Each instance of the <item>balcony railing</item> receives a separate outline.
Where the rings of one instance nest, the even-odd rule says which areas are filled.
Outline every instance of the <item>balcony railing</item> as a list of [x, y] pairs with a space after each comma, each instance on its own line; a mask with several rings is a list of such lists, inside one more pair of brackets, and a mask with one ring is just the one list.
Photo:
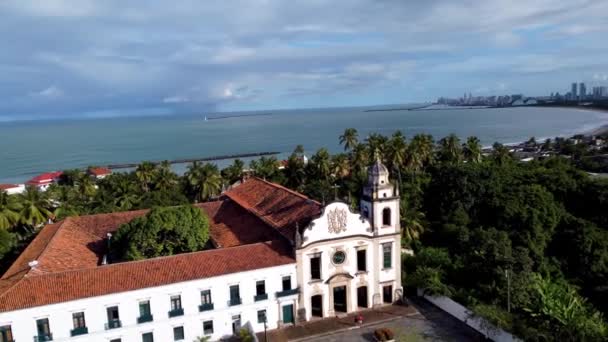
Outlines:
[[262, 293], [264, 294], [259, 294], [254, 296], [254, 301], [258, 301], [267, 300], [268, 298], [268, 294], [266, 293]]
[[40, 342], [51, 341], [53, 340], [52, 333], [47, 333], [49, 334], [43, 334], [36, 336], [34, 336], [34, 342]]
[[80, 327], [72, 329], [71, 332], [71, 336], [76, 336], [81, 335], [88, 334], [88, 327], [84, 326], [85, 327]]
[[141, 315], [141, 316], [137, 318], [137, 323], [140, 324], [153, 321], [153, 315], [151, 314], [144, 314], [146, 315]]
[[207, 304], [203, 304], [199, 305], [199, 312], [208, 311], [213, 310], [214, 308], [214, 304], [212, 303], [205, 303]]
[[118, 319], [108, 321], [105, 325], [105, 328], [106, 330], [120, 328], [122, 325], [120, 320]]
[[276, 297], [283, 297], [296, 294], [299, 293], [299, 288], [295, 288], [295, 289], [284, 290], [282, 291], [276, 292]]
[[177, 308], [179, 309], [174, 309], [169, 311], [168, 314], [169, 317], [173, 317], [182, 316], [184, 315], [184, 311], [183, 308]]
[[238, 298], [232, 298], [228, 301], [228, 305], [230, 306], [234, 306], [242, 304], [241, 298], [240, 297]]

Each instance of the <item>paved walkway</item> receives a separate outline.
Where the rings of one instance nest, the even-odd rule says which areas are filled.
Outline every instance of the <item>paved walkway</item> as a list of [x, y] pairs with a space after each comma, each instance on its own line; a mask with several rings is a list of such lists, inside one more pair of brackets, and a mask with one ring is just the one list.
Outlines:
[[[471, 341], [484, 341], [481, 336], [465, 325], [437, 308], [425, 300], [415, 299], [409, 306], [395, 305], [375, 309], [367, 310], [361, 312], [364, 318], [364, 324], [360, 326], [354, 322], [355, 313], [341, 318], [329, 318], [321, 320], [303, 323], [282, 329], [273, 330], [268, 332], [268, 342], [305, 341], [338, 342], [343, 341], [358, 341], [365, 342], [374, 341], [373, 330], [379, 327], [390, 327], [401, 341], [456, 341], [460, 342]], [[266, 342], [263, 332], [257, 334], [260, 342]]]

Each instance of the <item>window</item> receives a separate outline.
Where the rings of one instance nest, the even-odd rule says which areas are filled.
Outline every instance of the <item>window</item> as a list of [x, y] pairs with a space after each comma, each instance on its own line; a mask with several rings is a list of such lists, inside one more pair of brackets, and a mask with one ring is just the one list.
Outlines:
[[282, 278], [282, 289], [283, 291], [290, 290], [291, 288], [291, 278], [290, 276], [286, 276]]
[[184, 340], [184, 330], [183, 326], [178, 326], [180, 327], [174, 327], [173, 330], [174, 337], [174, 341], [180, 341]]
[[154, 340], [152, 331], [147, 333], [143, 333], [142, 336], [142, 342], [153, 342]]
[[386, 303], [392, 303], [392, 285], [387, 285], [389, 286], [383, 286], [383, 302]]
[[367, 271], [366, 264], [366, 250], [364, 249], [360, 249], [362, 250], [357, 250], [357, 270], [359, 271], [363, 271], [363, 272]]
[[201, 291], [201, 304], [212, 304], [211, 291], [209, 290], [205, 290]]
[[392, 244], [390, 243], [385, 243], [382, 245], [383, 251], [383, 268], [386, 269], [390, 269], [392, 266]]
[[321, 279], [321, 259], [320, 255], [316, 255], [313, 257], [311, 257], [310, 262], [311, 275], [311, 279]]
[[43, 318], [45, 319], [39, 319], [36, 321], [37, 327], [37, 331], [39, 339], [40, 340], [50, 340], [52, 339], [52, 335], [50, 331], [50, 327], [48, 318]]
[[182, 308], [181, 299], [181, 295], [174, 295], [176, 296], [171, 296], [171, 309], [172, 311], [176, 310], [180, 310]]
[[146, 301], [141, 301], [139, 304], [139, 309], [140, 317], [145, 317], [150, 315], [151, 314], [151, 310], [150, 303], [147, 299]]
[[382, 212], [382, 225], [385, 226], [390, 226], [391, 224], [391, 212], [390, 208], [384, 208]]
[[266, 309], [257, 311], [257, 321], [258, 323], [262, 323], [266, 322]]
[[346, 257], [346, 253], [345, 255], [344, 251], [337, 251], [333, 254], [332, 259], [333, 263], [337, 265], [343, 264], [342, 263], [345, 261]]
[[230, 300], [229, 304], [230, 306], [237, 305], [241, 304], [240, 293], [239, 285], [231, 285], [230, 288]]
[[265, 281], [263, 280], [261, 280], [256, 282], [256, 295], [262, 295], [266, 293], [265, 288]]
[[119, 328], [121, 327], [121, 323], [119, 317], [119, 310], [117, 306], [112, 306], [114, 307], [108, 307], [107, 310], [107, 316], [108, 322], [106, 325], [106, 329], [110, 329]]
[[204, 335], [212, 335], [214, 331], [213, 330], [213, 321], [204, 321], [203, 324], [203, 331]]
[[119, 338], [115, 339], [113, 339], [108, 342], [121, 342], [123, 341]]
[[11, 342], [15, 341], [13, 339], [11, 327], [10, 325], [5, 325], [7, 326], [0, 326], [0, 342]]
[[73, 313], [73, 325], [74, 329], [87, 327], [86, 326], [84, 312], [76, 312], [78, 313]]

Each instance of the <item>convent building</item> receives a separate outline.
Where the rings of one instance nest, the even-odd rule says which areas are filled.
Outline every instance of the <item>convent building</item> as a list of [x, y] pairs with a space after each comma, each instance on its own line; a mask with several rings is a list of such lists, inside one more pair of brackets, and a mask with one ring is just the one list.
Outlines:
[[387, 168], [378, 161], [368, 169], [368, 182], [362, 195], [359, 214], [352, 212], [347, 204], [339, 202], [323, 205], [287, 188], [254, 177], [227, 191], [216, 201], [196, 204], [209, 218], [212, 249], [196, 252], [129, 262], [111, 262], [109, 255], [112, 234], [123, 224], [146, 214], [147, 210], [73, 217], [45, 226], [0, 279], [0, 342], [33, 341], [89, 341], [112, 342], [191, 341], [198, 337], [208, 336], [213, 340], [229, 337], [244, 327], [256, 332], [271, 329], [393, 303], [402, 297], [400, 250], [399, 192], [390, 182]]

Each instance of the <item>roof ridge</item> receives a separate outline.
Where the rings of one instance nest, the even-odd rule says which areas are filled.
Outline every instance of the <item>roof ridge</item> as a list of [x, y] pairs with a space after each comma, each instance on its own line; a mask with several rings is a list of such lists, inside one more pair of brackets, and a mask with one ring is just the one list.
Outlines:
[[[88, 271], [105, 269], [113, 267], [123, 266], [136, 264], [143, 263], [156, 260], [163, 260], [200, 254], [207, 252], [216, 252], [235, 249], [243, 247], [252, 247], [258, 245], [265, 245], [270, 246], [270, 243], [274, 241], [280, 241], [278, 240], [270, 240], [268, 241], [260, 242], [229, 247], [206, 250], [175, 254], [174, 255], [162, 256], [155, 257], [138, 260], [127, 261], [104, 265], [100, 265], [93, 267], [82, 268], [76, 269], [68, 269], [60, 271], [55, 272], [51, 272], [34, 275], [35, 277], [56, 275], [68, 273], [72, 273]], [[24, 278], [18, 279], [20, 280]]]
[[279, 189], [284, 190], [299, 197], [310, 201], [316, 204], [321, 205], [319, 202], [310, 198], [305, 195], [293, 190], [276, 183], [270, 182], [266, 180], [260, 178], [256, 176], [254, 176], [251, 178], [259, 180], [269, 185]]

